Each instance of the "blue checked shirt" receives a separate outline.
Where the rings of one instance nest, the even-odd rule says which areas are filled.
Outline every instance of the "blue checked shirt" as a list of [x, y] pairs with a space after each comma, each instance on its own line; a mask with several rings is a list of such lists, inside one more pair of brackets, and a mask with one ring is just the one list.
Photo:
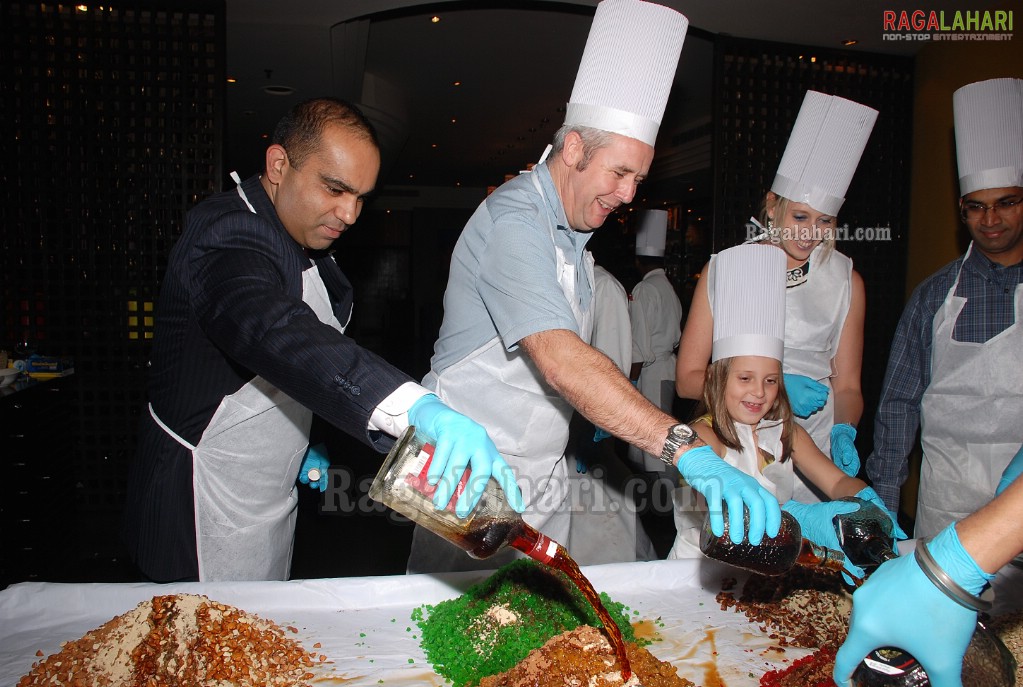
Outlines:
[[[935, 313], [940, 309], [963, 263], [960, 257], [931, 276], [916, 288], [904, 310], [893, 339], [887, 370], [875, 419], [874, 451], [866, 460], [866, 471], [873, 487], [892, 511], [897, 512], [900, 499], [900, 487], [908, 477], [908, 456], [916, 444], [922, 397], [931, 380], [932, 323]], [[1014, 297], [1016, 285], [1023, 283], [1023, 262], [1006, 268], [993, 262], [974, 249], [963, 268], [956, 294], [967, 299], [953, 329], [953, 339], [958, 342], [985, 343], [1014, 323]]]

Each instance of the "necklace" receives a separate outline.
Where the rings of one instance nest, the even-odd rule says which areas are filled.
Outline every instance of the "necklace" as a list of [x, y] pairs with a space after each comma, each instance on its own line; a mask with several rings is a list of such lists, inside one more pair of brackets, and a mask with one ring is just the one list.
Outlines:
[[787, 282], [786, 287], [789, 288], [799, 285], [807, 281], [810, 270], [809, 259], [804, 264], [788, 270], [787, 273]]

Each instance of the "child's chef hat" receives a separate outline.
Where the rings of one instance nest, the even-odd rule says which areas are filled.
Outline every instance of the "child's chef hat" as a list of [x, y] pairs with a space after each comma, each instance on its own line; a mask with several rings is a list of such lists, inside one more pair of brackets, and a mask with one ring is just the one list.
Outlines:
[[782, 197], [808, 205], [819, 212], [831, 215], [837, 215], [877, 117], [876, 110], [849, 100], [813, 91], [807, 91], [770, 190]]
[[713, 334], [712, 361], [738, 356], [753, 355], [783, 360], [785, 325], [786, 256], [784, 252], [774, 245], [754, 244], [742, 244], [725, 250], [712, 257], [713, 288], [709, 294], [713, 317]]
[[641, 0], [604, 0], [598, 4], [567, 109], [565, 124], [591, 127], [633, 138], [653, 146], [664, 112], [688, 26], [688, 19], [674, 9]]
[[1023, 78], [999, 78], [973, 83], [956, 90], [953, 96], [954, 123], [960, 194], [964, 196], [977, 190], [1023, 186]]
[[642, 213], [636, 235], [635, 255], [642, 256], [662, 257], [665, 253], [666, 237], [668, 214], [666, 210], [647, 210]]

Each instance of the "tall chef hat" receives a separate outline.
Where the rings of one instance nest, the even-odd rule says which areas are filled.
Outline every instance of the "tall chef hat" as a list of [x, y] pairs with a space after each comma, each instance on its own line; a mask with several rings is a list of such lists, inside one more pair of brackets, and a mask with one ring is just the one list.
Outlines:
[[730, 357], [748, 355], [762, 356], [782, 360], [784, 347], [786, 270], [786, 254], [775, 245], [743, 244], [725, 250], [714, 256], [714, 274], [713, 291], [710, 295], [713, 318], [712, 362]]
[[956, 90], [953, 96], [954, 124], [960, 191], [961, 196], [984, 189], [1023, 186], [1023, 78], [1000, 78], [973, 83]]
[[642, 256], [662, 257], [665, 253], [666, 236], [668, 215], [666, 210], [646, 210], [641, 215], [636, 235], [635, 255]]
[[817, 211], [830, 215], [837, 215], [845, 199], [845, 195], [875, 122], [878, 111], [846, 99], [813, 91], [807, 91], [770, 190], [785, 198], [806, 204]]
[[634, 138], [653, 146], [664, 112], [688, 26], [688, 19], [673, 9], [640, 0], [604, 0], [598, 4], [567, 109], [565, 124], [590, 127]]

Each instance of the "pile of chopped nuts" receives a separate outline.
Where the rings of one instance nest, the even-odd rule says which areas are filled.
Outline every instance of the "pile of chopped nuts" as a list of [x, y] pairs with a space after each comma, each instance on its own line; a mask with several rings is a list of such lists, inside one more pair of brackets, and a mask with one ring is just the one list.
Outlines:
[[298, 687], [312, 679], [316, 653], [308, 653], [276, 623], [198, 595], [181, 594], [154, 597], [73, 641], [63, 644], [60, 651], [34, 664], [30, 672], [18, 682], [18, 687], [59, 684], [70, 685], [145, 687], [156, 685], [193, 685], [203, 687], [217, 685]]

